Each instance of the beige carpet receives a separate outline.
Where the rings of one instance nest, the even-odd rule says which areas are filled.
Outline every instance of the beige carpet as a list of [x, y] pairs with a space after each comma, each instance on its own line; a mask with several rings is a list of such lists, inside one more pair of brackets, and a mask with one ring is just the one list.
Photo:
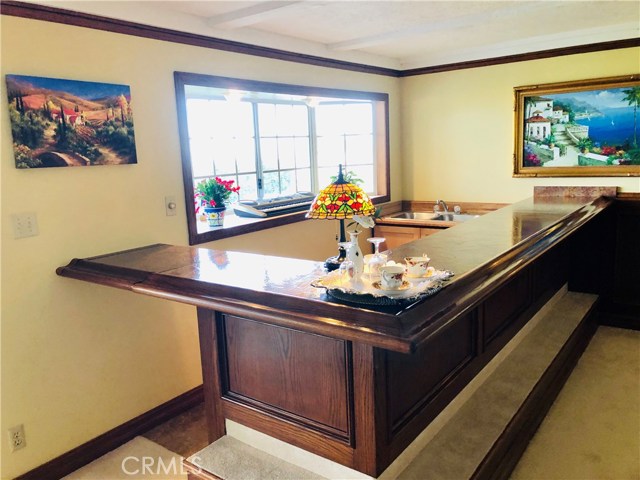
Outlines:
[[187, 475], [182, 470], [182, 457], [153, 442], [142, 437], [136, 438], [64, 478], [70, 480], [103, 480], [140, 479], [187, 480]]
[[512, 475], [512, 480], [588, 480], [592, 479], [631, 480], [640, 479], [640, 332], [606, 327], [600, 327], [528, 447]]

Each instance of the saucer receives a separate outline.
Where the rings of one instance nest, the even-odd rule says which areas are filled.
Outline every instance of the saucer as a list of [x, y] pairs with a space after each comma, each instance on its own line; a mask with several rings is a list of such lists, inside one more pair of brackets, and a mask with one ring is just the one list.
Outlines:
[[430, 278], [437, 277], [438, 275], [444, 273], [432, 267], [429, 267], [424, 275], [413, 275], [407, 272], [407, 277], [413, 280], [429, 279]]
[[372, 285], [374, 288], [383, 292], [390, 294], [401, 292], [408, 289], [412, 287], [411, 283], [408, 281], [404, 280], [400, 287], [395, 289], [387, 289], [383, 288], [380, 281], [373, 282]]

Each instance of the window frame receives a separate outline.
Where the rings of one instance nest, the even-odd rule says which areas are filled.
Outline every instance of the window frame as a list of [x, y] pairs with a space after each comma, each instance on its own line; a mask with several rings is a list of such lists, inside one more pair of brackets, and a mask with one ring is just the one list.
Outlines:
[[358, 91], [267, 82], [176, 71], [174, 77], [182, 167], [185, 205], [190, 246], [288, 224], [305, 220], [305, 211], [258, 219], [242, 218], [232, 222], [225, 221], [225, 226], [198, 232], [198, 226], [193, 198], [194, 192], [186, 104], [185, 86], [199, 86], [244, 91], [253, 91], [314, 97], [323, 97], [371, 100], [376, 110], [375, 117], [377, 121], [375, 135], [377, 157], [374, 162], [377, 182], [376, 189], [378, 193], [370, 198], [376, 204], [390, 201], [389, 97], [388, 93]]

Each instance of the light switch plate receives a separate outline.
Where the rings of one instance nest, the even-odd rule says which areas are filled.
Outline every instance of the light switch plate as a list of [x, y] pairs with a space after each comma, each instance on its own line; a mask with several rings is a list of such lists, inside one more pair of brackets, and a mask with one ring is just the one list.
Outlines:
[[176, 216], [177, 206], [175, 199], [175, 196], [171, 195], [172, 196], [165, 196], [165, 206], [166, 216]]
[[11, 215], [14, 234], [15, 239], [23, 238], [33, 236], [37, 236], [39, 232], [38, 230], [37, 217], [35, 212], [26, 212], [28, 213], [15, 214]]

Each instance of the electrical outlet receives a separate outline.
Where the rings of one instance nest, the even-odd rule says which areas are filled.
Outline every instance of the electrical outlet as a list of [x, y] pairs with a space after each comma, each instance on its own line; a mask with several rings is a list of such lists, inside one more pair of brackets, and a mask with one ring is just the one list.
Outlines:
[[26, 447], [26, 439], [24, 430], [24, 426], [22, 424], [8, 429], [10, 448], [12, 452]]
[[14, 233], [14, 238], [16, 239], [38, 235], [38, 230], [37, 217], [35, 212], [30, 212], [26, 213], [11, 215]]

